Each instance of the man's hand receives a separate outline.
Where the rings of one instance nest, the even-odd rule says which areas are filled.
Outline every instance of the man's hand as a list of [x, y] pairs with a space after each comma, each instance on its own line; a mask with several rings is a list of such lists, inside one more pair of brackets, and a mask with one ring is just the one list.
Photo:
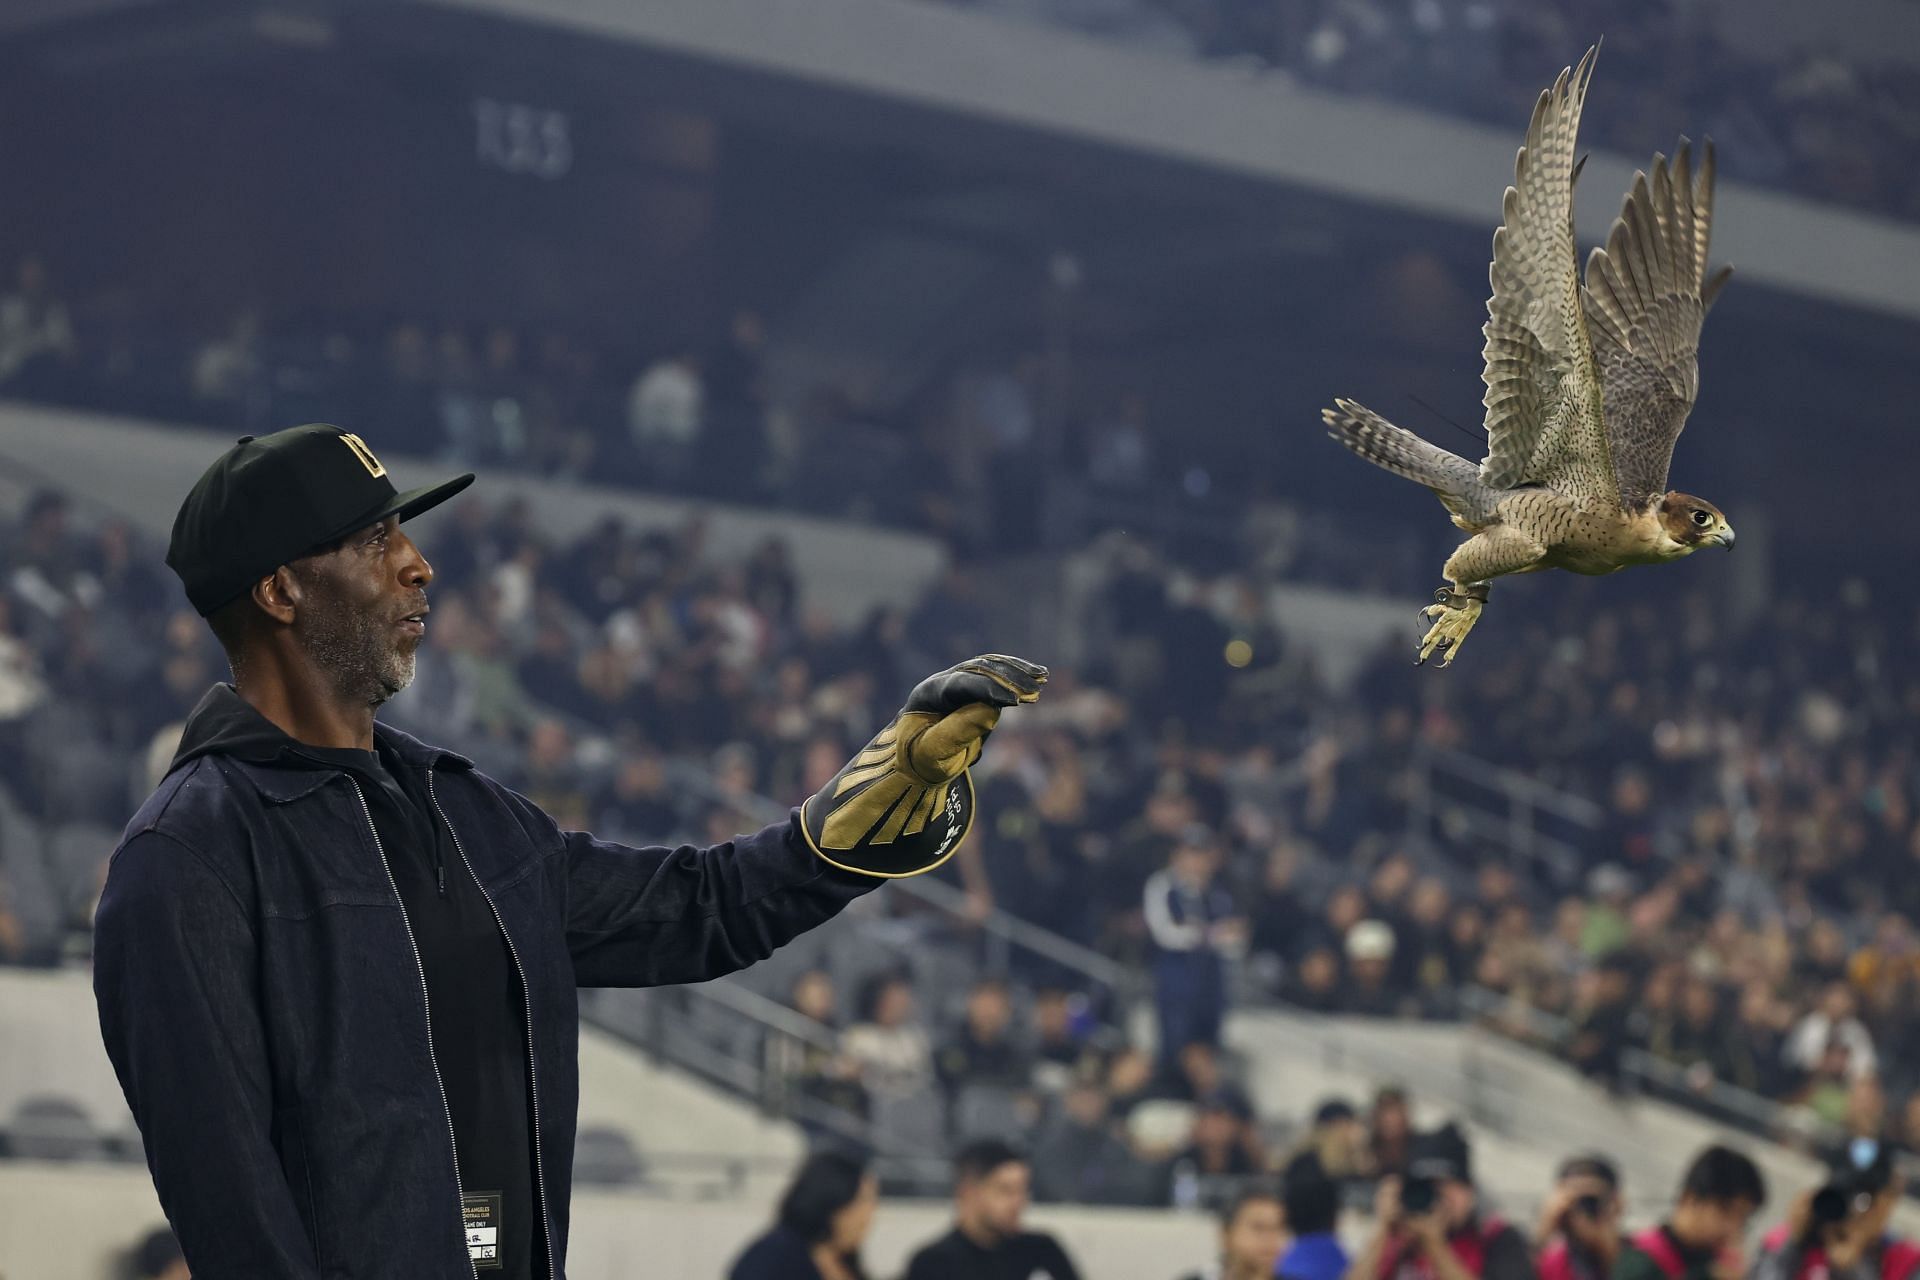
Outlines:
[[1003, 709], [1037, 700], [1048, 675], [1046, 668], [1005, 655], [982, 655], [924, 680], [913, 690], [897, 718], [802, 807], [802, 827], [817, 854], [842, 869], [879, 877], [911, 876], [931, 869], [950, 856], [972, 823], [973, 790], [966, 772], [977, 760]]
[[1402, 1214], [1401, 1194], [1402, 1180], [1398, 1175], [1388, 1175], [1379, 1179], [1374, 1196], [1374, 1214], [1377, 1225], [1384, 1231], [1399, 1225]]
[[1049, 676], [1046, 668], [1006, 655], [982, 655], [923, 680], [910, 694], [895, 726], [901, 730], [898, 756], [901, 767], [928, 786], [953, 780], [979, 759], [985, 738], [992, 732], [1003, 708], [1036, 701]]
[[1443, 1215], [1436, 1209], [1423, 1214], [1407, 1215], [1404, 1220], [1409, 1235], [1416, 1243], [1419, 1250], [1431, 1259], [1437, 1259], [1440, 1254], [1449, 1252], [1447, 1233]]
[[1575, 1211], [1576, 1202], [1585, 1197], [1596, 1197], [1604, 1205], [1612, 1203], [1613, 1191], [1603, 1180], [1590, 1175], [1579, 1175], [1559, 1183], [1547, 1199], [1536, 1227], [1535, 1248], [1543, 1247], [1555, 1234], [1563, 1234], [1591, 1250], [1607, 1242], [1615, 1233], [1611, 1215], [1592, 1216]]

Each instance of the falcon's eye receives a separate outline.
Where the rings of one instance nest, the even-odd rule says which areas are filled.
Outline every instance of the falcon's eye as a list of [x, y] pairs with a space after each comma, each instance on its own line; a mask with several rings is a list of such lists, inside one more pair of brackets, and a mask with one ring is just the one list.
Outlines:
[[1706, 510], [1695, 510], [1692, 514], [1692, 520], [1698, 526], [1703, 528], [1709, 526], [1712, 522], [1712, 516]]

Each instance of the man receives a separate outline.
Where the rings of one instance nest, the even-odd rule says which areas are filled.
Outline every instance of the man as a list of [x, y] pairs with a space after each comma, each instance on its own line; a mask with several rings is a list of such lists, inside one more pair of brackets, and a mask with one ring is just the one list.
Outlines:
[[1028, 1163], [1014, 1148], [996, 1138], [966, 1144], [955, 1157], [955, 1227], [950, 1233], [918, 1251], [910, 1261], [905, 1280], [1079, 1280], [1079, 1274], [1060, 1245], [1050, 1235], [1022, 1231], [1021, 1221], [1029, 1200], [1030, 1174]]
[[1221, 857], [1218, 839], [1208, 827], [1195, 823], [1183, 828], [1163, 870], [1149, 876], [1144, 889], [1144, 916], [1155, 950], [1153, 969], [1162, 1067], [1170, 1069], [1188, 1044], [1218, 1045], [1226, 1005], [1226, 956], [1243, 949], [1248, 935], [1245, 921], [1235, 916], [1228, 893], [1216, 880]]
[[1343, 1098], [1333, 1097], [1322, 1101], [1316, 1109], [1307, 1136], [1289, 1168], [1312, 1172], [1336, 1184], [1368, 1182], [1371, 1169], [1371, 1158], [1367, 1146], [1368, 1132], [1351, 1103]]
[[1021, 1090], [1030, 1083], [1031, 1067], [1027, 1052], [1015, 1041], [1012, 1024], [1012, 1005], [1006, 983], [996, 977], [978, 981], [968, 993], [963, 1021], [936, 1056], [936, 1072], [950, 1104], [967, 1085], [990, 1085], [1009, 1090]]
[[1904, 1182], [1895, 1172], [1891, 1150], [1873, 1139], [1860, 1139], [1836, 1161], [1825, 1185], [1797, 1199], [1787, 1222], [1768, 1234], [1763, 1254], [1750, 1273], [1751, 1280], [1909, 1280], [1920, 1267], [1920, 1245], [1889, 1234], [1888, 1223], [1903, 1194]]
[[1564, 1162], [1558, 1172], [1555, 1188], [1545, 1204], [1535, 1235], [1540, 1252], [1537, 1268], [1541, 1280], [1607, 1280], [1626, 1241], [1619, 1230], [1623, 1209], [1619, 1175], [1613, 1163], [1601, 1155], [1578, 1156]]
[[1686, 1171], [1676, 1205], [1666, 1221], [1633, 1237], [1616, 1259], [1610, 1280], [1720, 1280], [1741, 1272], [1737, 1250], [1752, 1217], [1766, 1202], [1766, 1188], [1760, 1171], [1749, 1157], [1717, 1144], [1702, 1151]]
[[177, 516], [167, 560], [227, 651], [235, 683], [214, 685], [191, 716], [170, 771], [125, 830], [97, 912], [95, 982], [103, 1038], [142, 1134], [159, 1197], [199, 1280], [348, 1278], [563, 1280], [577, 1096], [577, 986], [694, 982], [745, 967], [887, 878], [925, 871], [948, 857], [972, 820], [971, 766], [1002, 708], [1037, 698], [1044, 671], [1013, 659], [977, 659], [918, 686], [899, 718], [787, 821], [713, 848], [631, 848], [569, 830], [456, 755], [374, 722], [376, 710], [412, 680], [434, 572], [400, 524], [461, 491], [472, 476], [399, 494], [366, 443], [334, 426], [312, 425], [238, 442], [195, 485]]
[[1085, 1078], [1072, 1082], [1061, 1096], [1058, 1109], [1040, 1129], [1031, 1160], [1035, 1197], [1045, 1202], [1146, 1205], [1163, 1199], [1158, 1168], [1138, 1158], [1118, 1132], [1112, 1120], [1110, 1099], [1097, 1079]]
[[1397, 942], [1393, 927], [1383, 919], [1362, 919], [1346, 934], [1345, 945], [1348, 967], [1346, 989], [1343, 1003], [1345, 1012], [1368, 1017], [1394, 1017], [1402, 1014], [1402, 994], [1391, 986]]
[[1360, 1280], [1534, 1280], [1532, 1257], [1522, 1234], [1496, 1217], [1481, 1217], [1472, 1177], [1470, 1146], [1457, 1128], [1450, 1125], [1417, 1141], [1405, 1178], [1383, 1178], [1376, 1204], [1376, 1229], [1356, 1261], [1352, 1274]]
[[1274, 1275], [1286, 1234], [1281, 1202], [1271, 1189], [1255, 1185], [1241, 1190], [1221, 1211], [1220, 1260], [1215, 1266], [1188, 1274], [1183, 1280], [1267, 1280]]
[[1343, 1192], [1340, 1183], [1328, 1176], [1317, 1156], [1310, 1152], [1296, 1157], [1283, 1172], [1283, 1201], [1286, 1231], [1292, 1238], [1272, 1273], [1283, 1280], [1344, 1280], [1350, 1262], [1337, 1232]]
[[148, 1233], [134, 1249], [129, 1259], [128, 1273], [136, 1280], [191, 1280], [181, 1249], [171, 1230], [165, 1227], [160, 1227]]

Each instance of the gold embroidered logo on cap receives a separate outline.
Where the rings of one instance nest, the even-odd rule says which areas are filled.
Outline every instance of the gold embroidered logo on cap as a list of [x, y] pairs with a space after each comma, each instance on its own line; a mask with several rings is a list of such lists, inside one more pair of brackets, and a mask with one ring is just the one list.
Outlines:
[[354, 453], [357, 458], [373, 477], [380, 477], [386, 475], [386, 469], [358, 435], [351, 433], [342, 433], [340, 438]]

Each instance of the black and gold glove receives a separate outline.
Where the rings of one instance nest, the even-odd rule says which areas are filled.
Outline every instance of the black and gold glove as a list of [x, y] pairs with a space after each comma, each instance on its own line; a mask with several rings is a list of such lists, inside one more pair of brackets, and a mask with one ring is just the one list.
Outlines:
[[952, 854], [972, 824], [975, 798], [968, 770], [977, 760], [1003, 708], [1036, 701], [1048, 675], [1046, 668], [1005, 655], [983, 655], [923, 680], [912, 692], [898, 716], [802, 807], [802, 826], [816, 853], [837, 867], [875, 877], [904, 877], [931, 870]]

